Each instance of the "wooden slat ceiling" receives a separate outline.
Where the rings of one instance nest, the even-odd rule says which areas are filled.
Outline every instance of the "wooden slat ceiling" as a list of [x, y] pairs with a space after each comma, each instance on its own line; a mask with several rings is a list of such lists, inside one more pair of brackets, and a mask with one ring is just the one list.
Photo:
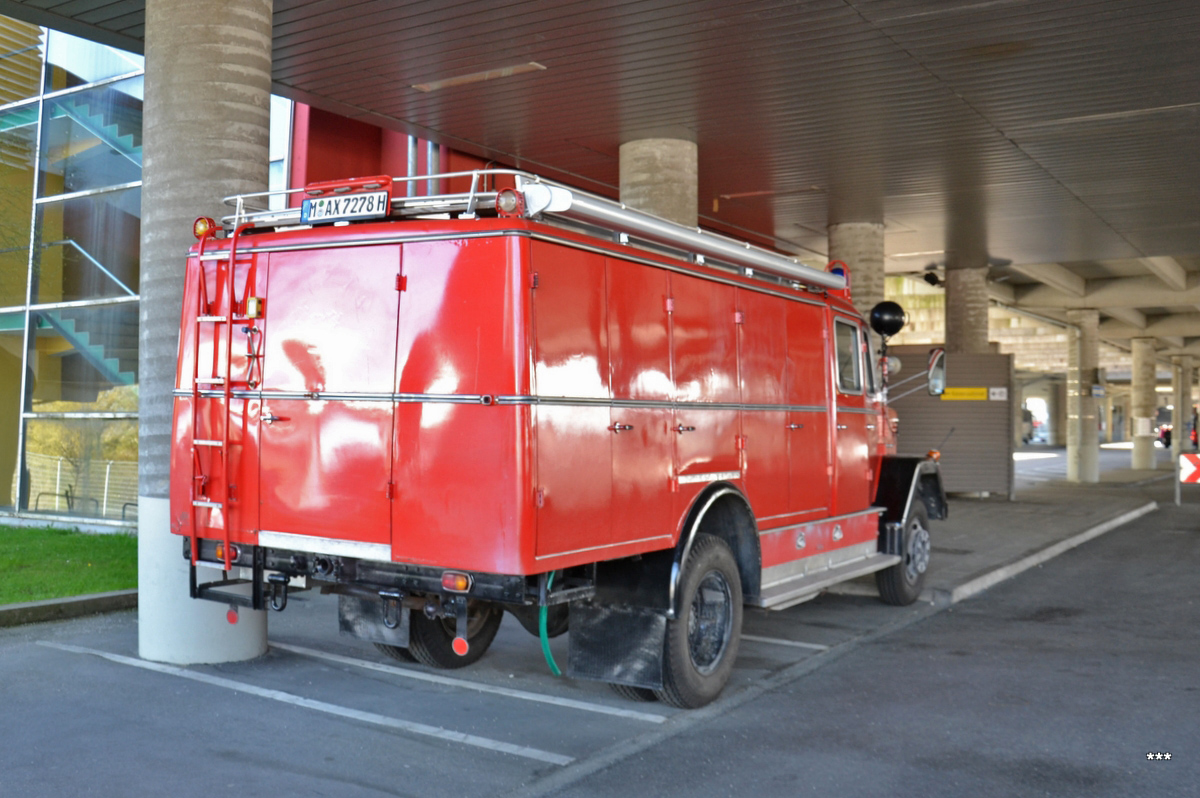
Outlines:
[[[617, 148], [623, 141], [653, 135], [685, 135], [699, 142], [701, 216], [774, 239], [779, 246], [821, 260], [827, 223], [885, 216], [889, 271], [918, 271], [945, 258], [947, 227], [952, 216], [979, 227], [992, 257], [1019, 265], [1058, 263], [1092, 281], [1146, 275], [1139, 258], [1170, 256], [1192, 281], [1200, 281], [1200, 4], [1193, 0], [648, 0], [638, 2], [477, 0], [275, 0], [274, 79], [278, 94], [611, 193], [617, 181]], [[142, 2], [130, 0], [0, 0], [1, 12], [129, 47], [141, 47]], [[531, 63], [546, 68], [427, 92], [413, 86]], [[1000, 272], [1019, 305], [1025, 291], [1045, 298], [1045, 287], [1023, 273]], [[1200, 339], [1200, 298], [1180, 305], [1198, 321], [1192, 338]], [[1168, 306], [1154, 298], [1150, 312]]]

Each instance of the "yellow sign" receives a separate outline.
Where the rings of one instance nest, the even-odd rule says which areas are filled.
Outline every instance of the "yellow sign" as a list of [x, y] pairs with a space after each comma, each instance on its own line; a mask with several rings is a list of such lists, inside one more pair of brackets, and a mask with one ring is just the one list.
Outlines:
[[954, 400], [985, 401], [989, 400], [988, 387], [947, 387], [941, 396], [942, 400]]

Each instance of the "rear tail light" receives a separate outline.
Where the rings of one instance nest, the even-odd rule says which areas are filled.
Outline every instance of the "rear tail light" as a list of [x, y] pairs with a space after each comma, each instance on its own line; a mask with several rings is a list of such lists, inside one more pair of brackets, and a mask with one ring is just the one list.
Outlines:
[[[240, 550], [238, 546], [230, 543], [229, 550], [229, 558], [230, 562], [234, 562], [238, 560], [240, 555]], [[215, 558], [221, 561], [225, 561], [225, 546], [223, 542], [217, 542], [215, 552]]]
[[473, 583], [472, 577], [468, 574], [461, 572], [447, 571], [442, 574], [441, 582], [443, 589], [449, 592], [460, 593], [466, 593], [470, 591]]

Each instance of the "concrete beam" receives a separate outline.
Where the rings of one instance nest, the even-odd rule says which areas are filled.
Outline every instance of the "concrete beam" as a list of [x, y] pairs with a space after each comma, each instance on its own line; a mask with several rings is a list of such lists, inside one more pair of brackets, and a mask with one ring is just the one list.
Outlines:
[[[1164, 316], [1144, 318], [1144, 323], [1140, 326], [1133, 324], [1128, 321], [1111, 319], [1103, 321], [1100, 326], [1100, 336], [1107, 338], [1129, 338], [1149, 336], [1163, 339], [1200, 337], [1200, 312], [1190, 314], [1175, 314]], [[1115, 315], [1112, 308], [1101, 308], [1106, 314]]]
[[1147, 318], [1144, 314], [1137, 310], [1132, 308], [1104, 308], [1103, 311], [1106, 315], [1132, 326], [1140, 330], [1144, 330], [1147, 324]]
[[1096, 308], [1103, 310], [1111, 308], [1174, 307], [1200, 305], [1200, 274], [1189, 274], [1186, 286], [1182, 289], [1167, 288], [1157, 276], [1147, 276], [1086, 281], [1086, 297], [1074, 295], [1043, 284], [1017, 290], [1017, 304], [1023, 307], [1036, 308], [1043, 307], [1077, 309]]
[[1016, 300], [1015, 290], [1012, 286], [1006, 283], [1001, 283], [989, 281], [987, 285], [988, 298], [1007, 305], [1015, 304]]
[[1185, 290], [1187, 279], [1186, 271], [1174, 257], [1151, 257], [1139, 259], [1139, 262], [1169, 286], [1176, 290]]
[[1065, 293], [1078, 297], [1086, 296], [1087, 287], [1084, 279], [1057, 263], [1047, 263], [1032, 265], [1010, 265], [1008, 268], [1028, 277]]
[[1159, 336], [1159, 341], [1165, 344], [1170, 350], [1182, 349], [1185, 344], [1183, 337], [1179, 336]]

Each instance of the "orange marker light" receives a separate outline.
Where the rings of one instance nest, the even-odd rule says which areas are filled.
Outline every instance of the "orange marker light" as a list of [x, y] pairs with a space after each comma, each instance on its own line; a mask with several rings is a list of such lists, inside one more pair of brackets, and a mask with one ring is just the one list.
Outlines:
[[214, 235], [217, 228], [216, 222], [211, 217], [198, 217], [193, 224], [193, 235], [199, 240]]
[[473, 582], [472, 577], [468, 574], [460, 572], [447, 571], [442, 574], [441, 583], [444, 590], [457, 593], [465, 593], [470, 590]]
[[927, 457], [935, 461], [935, 462], [940, 460], [941, 455], [940, 451], [936, 450], [929, 450], [927, 453]]

